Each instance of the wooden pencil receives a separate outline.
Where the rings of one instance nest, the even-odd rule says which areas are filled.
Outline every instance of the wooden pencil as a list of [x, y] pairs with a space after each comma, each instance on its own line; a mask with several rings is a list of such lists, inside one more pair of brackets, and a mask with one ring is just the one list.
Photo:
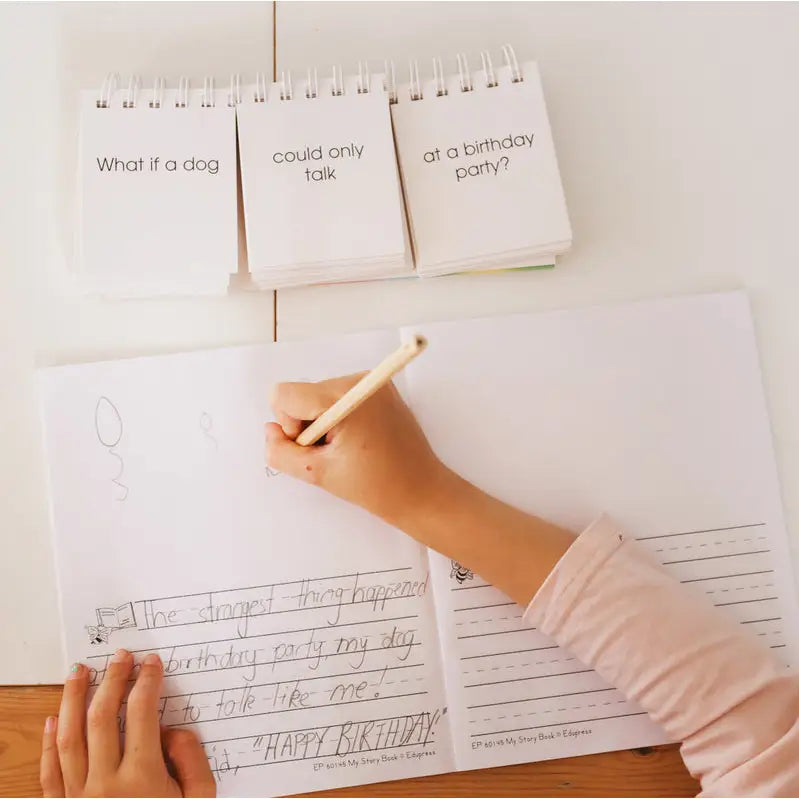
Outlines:
[[305, 446], [313, 445], [366, 400], [392, 380], [395, 375], [423, 351], [427, 345], [426, 337], [417, 334], [398, 348], [367, 374], [338, 400], [324, 412], [297, 437], [296, 443]]

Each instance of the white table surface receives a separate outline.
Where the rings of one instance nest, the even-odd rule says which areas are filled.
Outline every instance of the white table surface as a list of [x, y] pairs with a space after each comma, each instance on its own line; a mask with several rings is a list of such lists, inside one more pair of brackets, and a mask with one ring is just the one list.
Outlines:
[[[513, 42], [519, 57], [539, 61], [574, 232], [574, 248], [555, 271], [281, 290], [278, 295], [278, 338], [285, 339], [423, 320], [570, 307], [648, 297], [744, 287], [752, 299], [787, 516], [796, 554], [799, 542], [799, 416], [792, 406], [799, 391], [799, 261], [792, 238], [799, 201], [799, 4], [369, 3], [278, 3], [276, 16], [277, 70], [341, 64], [350, 71], [361, 57], [376, 67], [388, 56], [403, 71], [410, 55], [427, 71], [432, 55], [441, 55], [452, 69], [456, 51], [465, 50], [475, 64], [479, 50]], [[97, 84], [108, 70], [165, 76], [272, 72], [272, 3], [90, 3], [78, 4], [0, 5], [0, 138], [5, 156], [0, 161], [0, 590], [0, 683], [48, 682], [63, 679], [40, 438], [33, 382], [34, 366], [271, 339], [272, 299], [270, 294], [212, 300], [101, 302], [66, 297], [60, 287], [69, 262], [76, 129], [75, 90]]]
[[207, 73], [224, 82], [233, 71], [252, 77], [258, 70], [272, 76], [272, 3], [98, 3], [0, 4], [0, 276], [0, 652], [0, 684], [62, 681], [64, 674], [50, 541], [43, 457], [34, 386], [35, 366], [273, 340], [273, 293], [231, 297], [104, 302], [67, 295], [63, 289], [72, 254], [74, 181], [77, 151], [77, 90], [99, 86], [107, 72], [141, 75], [147, 81], [160, 74], [174, 82], [183, 74], [200, 81]]

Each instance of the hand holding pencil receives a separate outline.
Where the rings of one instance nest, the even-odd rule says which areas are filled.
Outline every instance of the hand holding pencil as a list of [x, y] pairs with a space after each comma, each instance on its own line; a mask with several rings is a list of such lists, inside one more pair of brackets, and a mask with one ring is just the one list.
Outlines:
[[[317, 383], [280, 383], [273, 388], [271, 402], [277, 421], [266, 425], [266, 453], [269, 466], [306, 482], [319, 486], [344, 499], [360, 505], [396, 525], [409, 506], [420, 502], [433, 491], [443, 467], [431, 449], [421, 429], [391, 381], [391, 377], [425, 348], [426, 340], [416, 336], [369, 373], [338, 378]], [[324, 435], [324, 446], [307, 446]]]

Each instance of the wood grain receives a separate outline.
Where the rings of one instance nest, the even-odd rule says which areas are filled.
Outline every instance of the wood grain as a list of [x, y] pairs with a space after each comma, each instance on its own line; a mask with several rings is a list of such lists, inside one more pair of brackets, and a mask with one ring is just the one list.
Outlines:
[[[500, 768], [457, 773], [321, 792], [318, 796], [389, 797], [453, 797], [462, 796], [481, 797], [662, 796], [675, 797], [696, 795], [699, 786], [686, 772], [675, 745], [572, 758]], [[0, 796], [41, 796], [38, 780], [38, 764], [41, 734], [46, 716], [56, 714], [60, 698], [61, 686], [0, 687]]]

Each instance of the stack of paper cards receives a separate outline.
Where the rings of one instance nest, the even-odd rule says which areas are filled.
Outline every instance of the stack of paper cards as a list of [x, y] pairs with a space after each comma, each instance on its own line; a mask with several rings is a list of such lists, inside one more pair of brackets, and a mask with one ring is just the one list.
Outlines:
[[343, 77], [337, 69], [331, 78], [320, 79], [310, 70], [305, 80], [293, 84], [288, 72], [267, 91], [260, 83], [245, 92], [237, 111], [248, 255], [253, 281], [260, 287], [271, 288], [308, 283], [342, 281], [413, 274], [413, 268], [405, 226], [387, 96], [380, 76], [371, 76], [362, 68], [359, 75]]
[[495, 69], [488, 55], [483, 53], [483, 69], [471, 74], [464, 56], [458, 56], [458, 73], [447, 77], [436, 59], [432, 80], [420, 80], [412, 64], [411, 81], [398, 89], [398, 102], [391, 108], [418, 274], [433, 275], [464, 271], [554, 265], [556, 256], [571, 247], [571, 231], [540, 79], [536, 63], [518, 64], [511, 48], [505, 47], [505, 63]]
[[78, 265], [79, 285], [86, 291], [112, 296], [226, 293], [230, 274], [237, 271], [237, 230], [235, 108], [226, 90], [215, 89], [212, 79], [206, 80], [203, 88], [191, 89], [187, 80], [181, 80], [178, 88], [167, 88], [161, 80], [144, 90], [132, 79], [120, 90], [110, 78], [101, 89], [82, 93], [79, 183]]

